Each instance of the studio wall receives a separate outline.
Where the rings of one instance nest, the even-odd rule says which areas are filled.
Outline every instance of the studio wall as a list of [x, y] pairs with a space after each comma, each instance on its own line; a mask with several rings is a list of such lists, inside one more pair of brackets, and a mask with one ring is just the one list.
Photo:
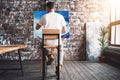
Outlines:
[[[33, 36], [33, 12], [35, 11], [44, 10], [45, 8], [44, 4], [46, 3], [42, 0], [0, 0], [0, 34], [1, 36], [10, 37], [10, 39], [11, 43], [20, 44], [24, 44], [28, 47], [20, 53], [22, 53], [22, 59], [25, 60], [31, 60], [40, 59], [41, 50], [40, 46], [41, 42], [39, 39], [34, 39]], [[54, 0], [55, 4], [56, 4], [55, 9], [58, 10], [65, 10], [69, 11], [70, 30], [70, 38], [68, 39], [66, 39], [66, 45], [64, 48], [64, 59], [67, 60], [86, 60], [86, 31], [85, 33], [86, 27], [84, 26], [86, 22], [93, 22], [98, 21], [101, 23], [106, 25], [109, 24], [109, 0]], [[17, 59], [17, 55], [15, 53], [17, 52], [12, 52], [12, 53], [1, 55], [0, 56], [1, 59]], [[46, 0], [46, 2], [50, 1], [51, 0]]]

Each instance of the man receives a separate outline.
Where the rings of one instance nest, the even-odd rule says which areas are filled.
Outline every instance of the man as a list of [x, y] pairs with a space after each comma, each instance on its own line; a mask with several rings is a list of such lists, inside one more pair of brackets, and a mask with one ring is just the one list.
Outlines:
[[[41, 26], [44, 26], [44, 29], [59, 29], [60, 31], [60, 36], [61, 34], [61, 33], [65, 33], [66, 29], [65, 25], [66, 27], [66, 23], [63, 16], [62, 15], [55, 12], [54, 9], [54, 3], [52, 2], [48, 2], [46, 5], [46, 10], [49, 12], [47, 14], [43, 15], [39, 22], [37, 23], [36, 27], [37, 31]], [[46, 40], [45, 46], [46, 45], [58, 45], [58, 40]], [[62, 53], [60, 55], [60, 65], [62, 71], [63, 68], [63, 51], [61, 51]], [[53, 59], [51, 56], [52, 55], [48, 55], [49, 58], [52, 58], [50, 59], [49, 60], [47, 63], [49, 65], [52, 63]], [[62, 45], [62, 42], [60, 38], [60, 45]]]

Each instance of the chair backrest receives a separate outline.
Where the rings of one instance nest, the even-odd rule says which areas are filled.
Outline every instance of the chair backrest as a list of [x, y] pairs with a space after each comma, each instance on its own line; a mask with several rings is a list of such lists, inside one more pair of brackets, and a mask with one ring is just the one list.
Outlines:
[[60, 31], [58, 30], [60, 29], [43, 29], [42, 34], [43, 32], [44, 38], [44, 40], [54, 39], [58, 39], [59, 35], [58, 37]]

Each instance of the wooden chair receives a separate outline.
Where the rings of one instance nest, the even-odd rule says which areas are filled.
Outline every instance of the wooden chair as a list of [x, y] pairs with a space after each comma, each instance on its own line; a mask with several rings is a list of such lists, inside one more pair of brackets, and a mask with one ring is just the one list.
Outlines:
[[[43, 37], [42, 40], [42, 44], [43, 50], [42, 48], [43, 54], [43, 60], [42, 58], [43, 62], [42, 60], [43, 64], [43, 67], [42, 65], [43, 71], [42, 70], [43, 73], [42, 74], [43, 80], [46, 80], [47, 69], [46, 60], [46, 56], [44, 52], [45, 50], [43, 49], [48, 48], [50, 48], [52, 53], [53, 54], [54, 54], [54, 50], [53, 52], [54, 48], [57, 48], [58, 56], [58, 60], [57, 61], [58, 65], [57, 66], [61, 65], [59, 64], [60, 56], [60, 37], [59, 32], [61, 32], [57, 29], [44, 29], [42, 33], [43, 33], [42, 36]], [[44, 41], [47, 40], [55, 40], [53, 39], [58, 39], [58, 45], [51, 45], [53, 46], [44, 45]], [[57, 70], [58, 73], [54, 76], [57, 76], [57, 80], [59, 80], [60, 76], [59, 75], [60, 71], [59, 73], [59, 67]]]

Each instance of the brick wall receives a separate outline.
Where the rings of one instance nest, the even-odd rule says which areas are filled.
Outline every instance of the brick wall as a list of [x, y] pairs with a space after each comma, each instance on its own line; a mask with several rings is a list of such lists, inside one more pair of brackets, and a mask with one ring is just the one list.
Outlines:
[[[40, 57], [41, 51], [39, 47], [38, 43], [40, 44], [40, 41], [38, 40], [33, 39], [33, 11], [43, 10], [44, 8], [44, 4], [43, 0], [4, 0], [0, 0], [0, 35], [9, 36], [12, 43], [18, 43], [25, 44], [29, 47], [23, 51], [22, 52], [22, 59], [39, 59]], [[70, 60], [85, 60], [85, 55], [86, 51], [85, 49], [86, 45], [85, 40], [85, 28], [84, 24], [87, 22], [93, 22], [98, 21], [106, 25], [109, 23], [109, 0], [54, 0], [55, 1], [56, 5], [56, 10], [67, 10], [69, 11], [70, 27], [70, 38], [66, 40], [66, 46], [68, 47], [64, 47], [65, 58], [63, 59]], [[13, 54], [8, 54], [12, 56], [12, 57], [11, 57], [7, 55], [1, 55], [0, 58], [6, 58], [6, 57], [11, 59], [13, 56], [15, 59], [17, 55]], [[50, 0], [45, 0], [48, 1], [51, 1]], [[14, 53], [16, 53], [15, 51]], [[39, 48], [39, 51], [38, 49]]]

